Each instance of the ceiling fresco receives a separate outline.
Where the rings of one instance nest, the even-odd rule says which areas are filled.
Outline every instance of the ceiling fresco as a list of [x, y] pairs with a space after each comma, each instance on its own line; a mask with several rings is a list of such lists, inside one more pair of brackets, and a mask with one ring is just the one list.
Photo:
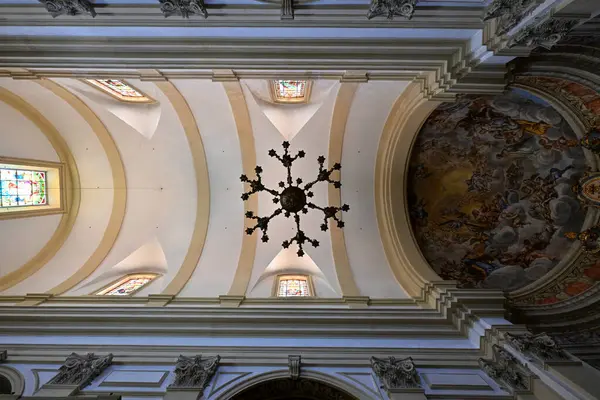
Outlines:
[[498, 96], [471, 96], [461, 98], [455, 103], [441, 105], [427, 119], [416, 140], [410, 162], [408, 196], [413, 231], [423, 254], [429, 263], [442, 278], [458, 280], [460, 287], [490, 288], [512, 291], [531, 284], [562, 263], [569, 262], [568, 252], [577, 242], [566, 237], [567, 232], [580, 232], [586, 212], [572, 188], [586, 172], [586, 159], [574, 132], [557, 111], [544, 101], [521, 89], [512, 89]]

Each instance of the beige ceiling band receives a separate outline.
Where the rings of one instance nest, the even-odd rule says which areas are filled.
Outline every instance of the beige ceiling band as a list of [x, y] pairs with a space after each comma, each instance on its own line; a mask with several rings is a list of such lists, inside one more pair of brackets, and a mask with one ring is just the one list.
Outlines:
[[196, 177], [197, 199], [196, 219], [189, 247], [185, 257], [175, 276], [162, 292], [163, 295], [177, 295], [183, 288], [192, 276], [199, 262], [205, 243], [209, 224], [210, 206], [209, 179], [208, 170], [204, 147], [197, 123], [188, 103], [180, 92], [171, 82], [165, 81], [155, 83], [168, 99], [175, 111], [183, 128], [189, 144]]
[[[256, 165], [256, 151], [251, 121], [246, 102], [241, 85], [238, 81], [222, 82], [229, 99], [237, 129], [241, 152], [243, 173], [250, 177], [254, 176], [254, 169]], [[255, 259], [258, 232], [251, 235], [245, 234], [245, 229], [253, 227], [252, 220], [245, 218], [242, 244], [238, 264], [234, 278], [228, 294], [232, 296], [244, 296], [248, 287]], [[244, 202], [244, 213], [251, 211], [258, 214], [258, 196], [251, 196], [248, 200]], [[244, 187], [245, 192], [249, 190], [249, 184], [245, 182]]]
[[[330, 134], [328, 160], [328, 167], [330, 168], [336, 163], [341, 163], [344, 137], [348, 118], [355, 94], [358, 88], [358, 83], [341, 83], [336, 99], [332, 118]], [[342, 296], [360, 296], [360, 292], [357, 286], [350, 265], [346, 245], [344, 232], [342, 228], [338, 228], [334, 221], [330, 221], [329, 226], [332, 245], [332, 250], [334, 261], [336, 271], [342, 294]], [[330, 206], [341, 207], [341, 191], [330, 184], [328, 187], [328, 196]], [[335, 179], [340, 177], [340, 172], [336, 172], [331, 176]]]
[[63, 181], [65, 188], [64, 192], [65, 210], [53, 235], [39, 252], [20, 267], [0, 278], [0, 292], [10, 288], [23, 281], [38, 271], [53, 258], [66, 241], [74, 225], [80, 205], [79, 176], [75, 160], [66, 142], [55, 127], [34, 107], [23, 99], [6, 89], [0, 87], [0, 100], [16, 110], [37, 126], [46, 137], [59, 157], [60, 162], [65, 165], [65, 175]]
[[413, 142], [422, 125], [429, 115], [441, 102], [429, 101], [424, 97], [420, 84], [414, 83], [407, 87], [394, 104], [385, 123], [378, 150], [375, 173], [375, 203], [379, 230], [387, 260], [396, 279], [403, 289], [412, 297], [420, 297], [426, 283], [440, 280], [421, 254], [411, 231], [406, 201], [406, 189], [407, 167]]
[[88, 277], [99, 267], [111, 250], [119, 234], [124, 218], [127, 198], [125, 173], [123, 163], [117, 147], [112, 137], [106, 127], [95, 113], [78, 97], [59, 84], [49, 79], [42, 79], [35, 81], [59, 97], [72, 107], [86, 122], [92, 129], [102, 146], [105, 152], [110, 165], [113, 179], [113, 204], [111, 214], [106, 228], [102, 238], [96, 249], [84, 264], [72, 275], [62, 283], [46, 292], [55, 295], [61, 294], [71, 289]]

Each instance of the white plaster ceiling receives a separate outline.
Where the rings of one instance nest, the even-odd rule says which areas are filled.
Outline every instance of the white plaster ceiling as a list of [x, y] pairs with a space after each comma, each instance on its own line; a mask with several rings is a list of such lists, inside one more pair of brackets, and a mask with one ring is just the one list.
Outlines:
[[[123, 105], [76, 79], [58, 78], [53, 81], [77, 96], [102, 121], [117, 147], [126, 174], [126, 188], [115, 188], [106, 154], [90, 126], [70, 105], [36, 82], [1, 79], [0, 85], [23, 98], [43, 114], [58, 130], [73, 152], [81, 178], [82, 203], [73, 230], [56, 256], [41, 269], [3, 294], [41, 293], [58, 285], [77, 272], [102, 241], [111, 211], [114, 191], [126, 190], [127, 198], [125, 217], [112, 247], [91, 274], [65, 294], [70, 295], [90, 294], [122, 274], [137, 272], [158, 272], [162, 277], [137, 295], [160, 294], [176, 276], [190, 248], [196, 217], [197, 193], [195, 172], [189, 142], [176, 110], [168, 97], [153, 83], [130, 79], [131, 83], [157, 100], [155, 105]], [[184, 297], [216, 297], [228, 293], [237, 272], [244, 234], [244, 205], [240, 197], [243, 187], [238, 177], [242, 174], [242, 156], [235, 117], [223, 83], [199, 79], [182, 79], [171, 81], [184, 98], [196, 121], [203, 143], [209, 179], [210, 213], [206, 238], [199, 261], [190, 278], [179, 294]], [[374, 201], [374, 171], [379, 139], [389, 111], [408, 83], [379, 81], [359, 83], [349, 111], [342, 151], [342, 202], [350, 204], [351, 210], [344, 214], [346, 249], [351, 270], [361, 295], [377, 298], [401, 298], [406, 296], [394, 277], [385, 257], [377, 225]], [[315, 80], [310, 103], [299, 106], [275, 105], [267, 101], [267, 80], [242, 80], [240, 84], [250, 118], [257, 163], [264, 168], [264, 184], [274, 188], [285, 176], [285, 168], [267, 153], [272, 148], [280, 152], [283, 139], [291, 142], [291, 153], [303, 149], [307, 156], [294, 163], [293, 174], [306, 182], [315, 178], [318, 170], [317, 156], [329, 154], [331, 122], [341, 83], [333, 80]], [[341, 297], [342, 293], [334, 260], [330, 232], [321, 232], [322, 215], [312, 210], [302, 217], [302, 226], [307, 234], [320, 242], [319, 248], [305, 247], [306, 257], [299, 259], [293, 249], [282, 251], [281, 242], [294, 236], [294, 222], [281, 216], [270, 222], [268, 243], [257, 242], [246, 294], [252, 297], [270, 296], [272, 278], [282, 272], [307, 273], [313, 276], [317, 294], [323, 297]], [[23, 223], [0, 221], [0, 230], [7, 228], [24, 235], [39, 230], [41, 238], [48, 238], [57, 223], [57, 216], [31, 218]], [[14, 270], [43, 245], [42, 239], [28, 247], [16, 249], [0, 241], [0, 251], [11, 256], [11, 266], [0, 268], [2, 274]], [[31, 158], [57, 159], [39, 134], [27, 144], [34, 148]], [[313, 203], [323, 206], [329, 205], [327, 186], [321, 183], [314, 187]], [[270, 214], [275, 208], [271, 196], [261, 193], [258, 197], [258, 214]], [[5, 156], [24, 156], [17, 143]], [[23, 118], [15, 117], [10, 122], [24, 128], [28, 124]]]

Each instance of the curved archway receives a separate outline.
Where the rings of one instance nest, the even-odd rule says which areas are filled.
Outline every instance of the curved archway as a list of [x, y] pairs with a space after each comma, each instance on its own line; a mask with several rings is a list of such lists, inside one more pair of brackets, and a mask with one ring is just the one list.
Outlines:
[[333, 386], [316, 380], [308, 379], [302, 379], [294, 380], [287, 378], [282, 379], [274, 379], [261, 382], [251, 386], [240, 393], [232, 397], [232, 400], [353, 400], [357, 398]]
[[0, 395], [11, 394], [19, 396], [23, 394], [25, 383], [24, 378], [20, 372], [13, 368], [6, 366], [0, 366]]

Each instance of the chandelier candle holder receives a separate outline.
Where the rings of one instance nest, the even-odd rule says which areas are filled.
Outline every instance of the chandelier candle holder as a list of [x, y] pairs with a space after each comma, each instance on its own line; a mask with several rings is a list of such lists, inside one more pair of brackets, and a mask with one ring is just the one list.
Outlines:
[[269, 156], [278, 159], [287, 171], [287, 177], [286, 182], [280, 181], [278, 190], [266, 187], [263, 183], [261, 174], [264, 170], [259, 166], [255, 166], [256, 179], [250, 179], [245, 175], [241, 175], [240, 180], [250, 186], [250, 190], [242, 194], [241, 198], [245, 202], [252, 195], [259, 192], [269, 192], [273, 197], [273, 203], [280, 205], [271, 215], [263, 217], [257, 216], [251, 210], [245, 213], [246, 218], [256, 221], [254, 227], [245, 229], [246, 234], [251, 235], [258, 229], [262, 231], [261, 242], [269, 242], [269, 237], [267, 233], [269, 222], [274, 218], [282, 214], [287, 218], [293, 217], [296, 227], [296, 234], [291, 238], [282, 242], [282, 248], [288, 248], [293, 242], [297, 243], [299, 249], [297, 255], [301, 258], [304, 254], [303, 246], [308, 243], [315, 247], [319, 247], [319, 242], [307, 236], [301, 228], [301, 214], [307, 214], [309, 209], [317, 210], [323, 213], [323, 222], [320, 226], [321, 231], [328, 231], [328, 220], [334, 220], [339, 228], [344, 228], [344, 223], [341, 219], [341, 212], [349, 212], [349, 207], [346, 203], [339, 207], [331, 206], [321, 207], [308, 200], [313, 197], [312, 187], [319, 182], [332, 183], [336, 189], [341, 188], [341, 181], [330, 178], [334, 171], [341, 171], [341, 166], [338, 162], [328, 169], [324, 168], [325, 157], [321, 155], [317, 158], [319, 169], [316, 179], [303, 185], [303, 180], [299, 178], [293, 180], [291, 170], [293, 162], [299, 158], [304, 158], [306, 154], [302, 149], [293, 157], [289, 152], [290, 142], [284, 141], [282, 145], [284, 149], [283, 155], [279, 155], [274, 149], [269, 150]]

